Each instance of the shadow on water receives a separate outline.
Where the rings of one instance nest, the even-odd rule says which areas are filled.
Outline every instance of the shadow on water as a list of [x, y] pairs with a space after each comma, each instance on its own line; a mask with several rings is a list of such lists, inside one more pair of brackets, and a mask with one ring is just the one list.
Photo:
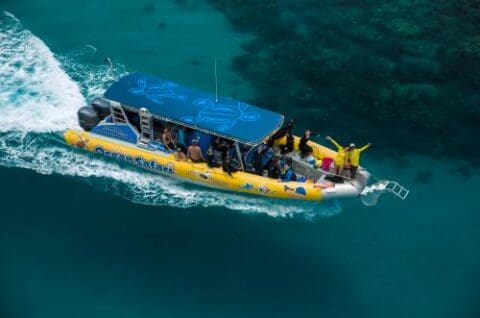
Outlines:
[[[11, 288], [23, 295], [22, 300], [33, 304], [25, 309], [52, 315], [97, 315], [110, 305], [113, 312], [135, 312], [149, 317], [164, 313], [177, 317], [205, 316], [210, 317], [313, 317], [322, 312], [328, 316], [341, 313], [345, 316], [369, 317], [351, 287], [350, 275], [340, 266], [333, 264], [318, 251], [305, 252], [302, 242], [287, 246], [277, 236], [293, 226], [300, 231], [312, 231], [308, 221], [278, 219], [256, 215], [246, 216], [212, 208], [192, 210], [152, 207], [137, 205], [107, 194], [92, 191], [83, 183], [57, 176], [41, 176], [29, 171], [0, 168], [3, 177], [0, 181], [0, 188], [5, 189], [4, 195], [14, 202], [8, 212], [1, 215], [3, 257], [6, 267], [0, 271], [5, 280], [3, 293], [12, 294]], [[99, 308], [74, 310], [77, 296]], [[59, 308], [51, 308], [51, 301], [56, 298], [63, 303]], [[7, 303], [13, 306], [18, 303], [18, 298]], [[47, 191], [44, 187], [45, 181], [51, 185]]]

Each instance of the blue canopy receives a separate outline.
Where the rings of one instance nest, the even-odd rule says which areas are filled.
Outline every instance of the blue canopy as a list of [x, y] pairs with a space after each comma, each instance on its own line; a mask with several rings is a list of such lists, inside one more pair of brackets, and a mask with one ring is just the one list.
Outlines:
[[111, 85], [104, 95], [107, 99], [118, 102], [128, 108], [138, 109], [142, 107], [147, 109], [155, 116], [193, 128], [248, 144], [258, 144], [275, 131], [281, 127], [284, 117], [280, 114], [276, 113], [242, 102], [219, 96], [216, 103], [214, 95], [152, 76], [138, 73], [133, 73], [123, 77]]

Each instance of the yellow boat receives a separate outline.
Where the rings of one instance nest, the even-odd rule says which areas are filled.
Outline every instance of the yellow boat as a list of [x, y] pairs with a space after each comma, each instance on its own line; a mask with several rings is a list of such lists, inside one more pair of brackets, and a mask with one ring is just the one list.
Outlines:
[[[118, 80], [100, 97], [93, 100], [90, 106], [82, 107], [78, 113], [81, 130], [70, 129], [64, 133], [66, 143], [90, 152], [137, 166], [158, 174], [213, 188], [276, 198], [319, 201], [332, 198], [367, 196], [371, 198], [381, 192], [390, 191], [405, 199], [409, 191], [398, 185], [393, 191], [392, 182], [384, 181], [368, 188], [370, 174], [360, 166], [354, 179], [334, 175], [334, 167], [324, 165], [337, 155], [335, 151], [312, 141], [307, 142], [313, 151], [304, 158], [297, 152], [300, 138], [294, 137], [292, 150], [281, 155], [279, 150], [285, 142], [284, 116], [255, 106], [223, 97], [219, 97], [149, 75], [133, 73]], [[176, 148], [184, 150], [193, 142], [199, 147], [204, 157], [209, 153], [210, 164], [183, 159]], [[174, 150], [163, 144], [159, 134], [166, 128], [175, 132]], [[285, 179], [282, 169], [289, 171], [291, 178]], [[220, 140], [224, 148], [212, 147]], [[227, 169], [225, 158], [232, 158]], [[275, 169], [278, 175], [272, 175]]]

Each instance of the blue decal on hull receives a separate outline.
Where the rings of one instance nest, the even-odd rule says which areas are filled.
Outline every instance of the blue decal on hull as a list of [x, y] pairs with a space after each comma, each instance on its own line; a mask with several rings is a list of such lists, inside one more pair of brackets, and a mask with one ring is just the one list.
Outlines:
[[122, 153], [110, 151], [105, 150], [102, 146], [97, 146], [94, 151], [95, 153], [124, 162], [135, 165], [152, 170], [154, 170], [166, 174], [175, 175], [175, 167], [174, 163], [169, 163], [165, 165], [161, 164], [154, 160], [147, 161], [142, 156], [138, 156], [133, 159], [132, 157]]

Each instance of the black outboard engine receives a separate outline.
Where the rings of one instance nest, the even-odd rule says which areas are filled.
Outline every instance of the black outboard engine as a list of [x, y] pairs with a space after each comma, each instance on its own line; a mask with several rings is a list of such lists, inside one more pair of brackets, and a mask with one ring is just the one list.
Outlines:
[[97, 114], [97, 112], [91, 107], [85, 106], [81, 108], [80, 108], [77, 113], [79, 121], [79, 125], [86, 131], [90, 131], [92, 129], [98, 124], [100, 120]]
[[103, 120], [105, 118], [110, 115], [111, 112], [110, 107], [110, 102], [100, 97], [97, 98], [93, 99], [91, 103], [92, 108], [94, 109], [98, 116], [99, 120]]

